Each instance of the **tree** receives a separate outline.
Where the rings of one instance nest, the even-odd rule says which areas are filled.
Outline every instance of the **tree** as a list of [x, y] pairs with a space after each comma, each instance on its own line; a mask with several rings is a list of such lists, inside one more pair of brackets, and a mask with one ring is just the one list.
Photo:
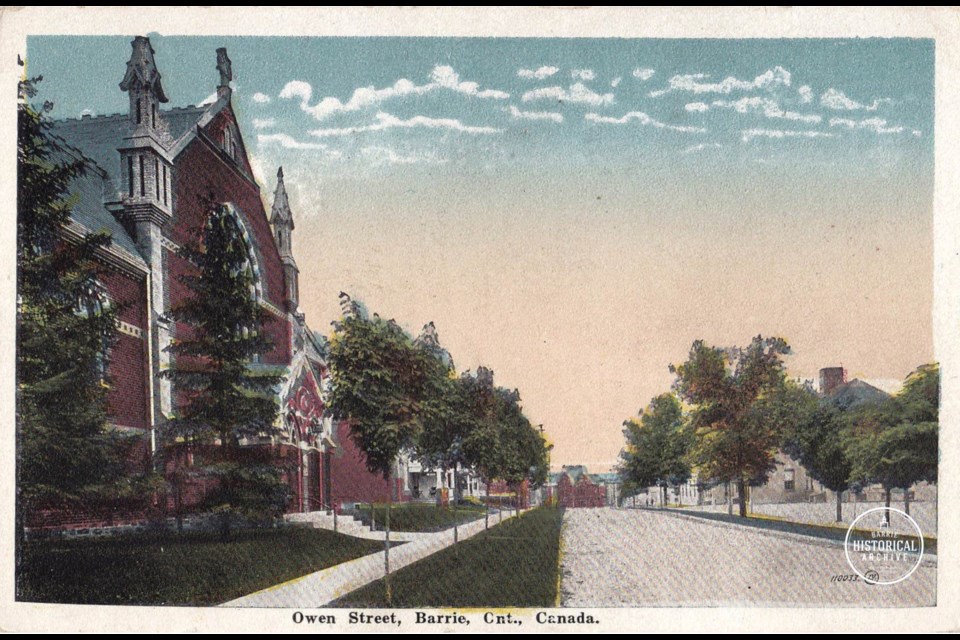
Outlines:
[[468, 464], [477, 471], [483, 480], [486, 488], [487, 508], [485, 515], [485, 527], [489, 526], [490, 483], [495, 479], [503, 477], [506, 473], [506, 456], [502, 430], [498, 415], [497, 391], [493, 384], [492, 372], [481, 366], [475, 376], [465, 373], [461, 376], [459, 385], [460, 397], [463, 403], [463, 411], [473, 423], [472, 428], [466, 433], [463, 444], [464, 454]]
[[392, 499], [394, 466], [402, 451], [413, 451], [425, 424], [435, 419], [435, 397], [431, 395], [433, 379], [430, 375], [432, 365], [422, 351], [416, 348], [408, 335], [393, 321], [384, 321], [378, 316], [366, 317], [358, 304], [353, 304], [344, 318], [336, 324], [330, 347], [331, 385], [329, 406], [334, 415], [349, 422], [351, 438], [363, 454], [369, 471], [382, 474], [389, 484], [385, 537], [385, 561], [387, 600], [391, 598], [389, 579], [389, 525]]
[[742, 518], [747, 516], [746, 485], [763, 483], [775, 465], [775, 457], [782, 440], [780, 425], [766, 417], [771, 413], [764, 400], [783, 386], [785, 379], [783, 357], [790, 353], [790, 347], [783, 339], [758, 336], [745, 348], [722, 349], [706, 345], [701, 339], [693, 343], [687, 361], [679, 366], [671, 365], [670, 369], [677, 377], [674, 387], [680, 398], [694, 405], [690, 423], [694, 434], [691, 461], [699, 474], [728, 482], [736, 482], [739, 494], [739, 511]]
[[169, 447], [198, 444], [216, 445], [212, 456], [201, 468], [218, 479], [217, 488], [207, 496], [207, 504], [221, 515], [222, 536], [228, 536], [234, 515], [255, 521], [280, 516], [289, 495], [276, 466], [247, 461], [241, 453], [241, 440], [279, 433], [277, 422], [279, 409], [274, 390], [283, 378], [276, 371], [250, 367], [254, 357], [267, 353], [272, 345], [263, 327], [268, 317], [252, 293], [254, 280], [247, 246], [231, 209], [210, 199], [205, 205], [207, 216], [201, 233], [202, 243], [184, 246], [179, 254], [191, 263], [195, 270], [178, 278], [192, 293], [171, 308], [167, 318], [190, 327], [167, 348], [175, 357], [172, 367], [160, 373], [174, 381], [179, 400], [175, 416], [165, 425], [165, 438]]
[[543, 437], [524, 414], [521, 406], [519, 390], [514, 389], [495, 388], [496, 421], [499, 432], [499, 445], [497, 450], [500, 460], [501, 477], [509, 485], [518, 490], [525, 480], [531, 488], [544, 483], [549, 469], [549, 449]]
[[624, 422], [624, 435], [626, 439], [626, 447], [621, 453], [619, 472], [625, 484], [638, 488], [658, 486], [661, 492], [661, 504], [665, 505], [667, 500], [667, 487], [677, 485], [687, 481], [692, 473], [687, 459], [690, 446], [689, 431], [685, 428], [681, 405], [675, 394], [666, 393], [653, 398], [647, 408], [641, 412], [639, 419], [631, 419]]
[[17, 249], [16, 382], [17, 528], [21, 539], [27, 513], [45, 507], [83, 509], [104, 500], [137, 495], [142, 488], [138, 478], [126, 475], [122, 458], [129, 439], [108, 429], [107, 400], [108, 389], [107, 362], [116, 327], [117, 304], [111, 304], [99, 282], [95, 255], [110, 244], [109, 233], [67, 234], [74, 199], [68, 196], [72, 181], [98, 169], [77, 150], [62, 143], [51, 133], [51, 124], [46, 114], [53, 106], [47, 102], [40, 111], [29, 104], [40, 77], [19, 84], [17, 170]]
[[850, 480], [864, 484], [877, 483], [883, 485], [886, 507], [890, 506], [892, 488], [904, 490], [905, 511], [909, 513], [908, 489], [919, 481], [937, 482], [938, 467], [939, 367], [934, 364], [921, 366], [908, 376], [901, 392], [878, 407], [861, 407], [852, 417], [846, 440], [846, 450], [852, 464]]
[[836, 494], [836, 522], [842, 522], [842, 493], [850, 488], [850, 479], [852, 465], [848, 457], [844, 434], [847, 428], [846, 413], [831, 403], [823, 403], [813, 411], [787, 440], [784, 450], [790, 455], [797, 459], [813, 478]]

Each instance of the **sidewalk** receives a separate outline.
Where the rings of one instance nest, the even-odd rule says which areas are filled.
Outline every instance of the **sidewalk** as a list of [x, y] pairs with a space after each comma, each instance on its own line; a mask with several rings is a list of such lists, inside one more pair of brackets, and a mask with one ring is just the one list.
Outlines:
[[[352, 560], [251, 594], [219, 605], [223, 607], [321, 607], [355, 590], [384, 577], [384, 551]], [[437, 533], [391, 533], [391, 541], [407, 541], [401, 545], [390, 549], [391, 573], [452, 545], [454, 532], [451, 528]], [[484, 530], [484, 518], [459, 526], [458, 539], [463, 541]], [[500, 523], [499, 516], [490, 515], [490, 528]], [[504, 521], [513, 516], [513, 512], [504, 510]], [[383, 539], [383, 532], [376, 532], [377, 539]]]

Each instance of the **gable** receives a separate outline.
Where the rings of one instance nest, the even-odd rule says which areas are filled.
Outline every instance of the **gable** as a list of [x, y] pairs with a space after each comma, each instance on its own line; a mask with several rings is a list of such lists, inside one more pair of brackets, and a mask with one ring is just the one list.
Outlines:
[[235, 164], [240, 171], [253, 181], [253, 173], [245, 147], [241, 131], [231, 105], [228, 101], [225, 106], [216, 113], [211, 121], [205, 125], [201, 125], [203, 131], [212, 142], [220, 149], [224, 156], [229, 161]]

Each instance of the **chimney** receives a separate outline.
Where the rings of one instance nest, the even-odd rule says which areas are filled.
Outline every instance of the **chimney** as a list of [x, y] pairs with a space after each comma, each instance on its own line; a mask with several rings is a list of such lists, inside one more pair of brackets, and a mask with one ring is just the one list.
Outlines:
[[821, 368], [819, 373], [820, 391], [821, 395], [828, 395], [833, 392], [836, 388], [846, 383], [846, 370], [842, 367], [833, 367]]

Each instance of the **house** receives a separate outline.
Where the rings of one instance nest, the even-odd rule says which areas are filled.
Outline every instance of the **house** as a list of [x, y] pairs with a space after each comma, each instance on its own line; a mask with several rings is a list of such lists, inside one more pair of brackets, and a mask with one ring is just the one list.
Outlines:
[[[273, 348], [250, 365], [281, 370], [284, 381], [276, 391], [280, 407], [279, 434], [241, 442], [246, 449], [282, 465], [293, 496], [288, 511], [327, 510], [342, 502], [386, 499], [390, 488], [385, 479], [367, 472], [360, 454], [348, 436], [348, 425], [334, 421], [326, 408], [324, 389], [329, 377], [322, 340], [310, 330], [299, 304], [299, 269], [291, 248], [295, 222], [280, 167], [268, 211], [260, 185], [254, 177], [242, 132], [232, 105], [232, 63], [225, 48], [216, 50], [216, 68], [220, 74], [213, 103], [171, 108], [156, 56], [148, 37], [135, 37], [125, 70], [118, 59], [119, 90], [129, 95], [127, 113], [56, 121], [51, 133], [96, 163], [96, 168], [70, 185], [76, 200], [67, 236], [106, 230], [113, 242], [97, 255], [102, 300], [119, 308], [117, 339], [107, 358], [108, 408], [112, 428], [140, 435], [135, 464], [147, 465], [157, 452], [159, 432], [176, 411], [177, 390], [159, 373], [173, 364], [167, 347], [190, 327], [166, 320], [163, 314], [190, 292], [178, 279], [192, 268], [177, 251], [198, 236], [211, 202], [224, 206], [242, 232], [255, 282], [250, 293], [270, 317], [265, 328]], [[35, 527], [71, 526], [83, 518], [75, 514], [47, 514]], [[206, 487], [200, 482], [189, 487], [181, 502], [189, 507], [198, 507]], [[167, 467], [190, 463], [190, 452], [182, 452], [167, 462]], [[396, 499], [403, 493], [393, 486]]]
[[550, 474], [546, 491], [546, 501], [563, 508], [596, 508], [608, 505], [606, 484], [603, 479], [589, 474], [586, 467], [582, 465], [564, 465], [560, 472]]

